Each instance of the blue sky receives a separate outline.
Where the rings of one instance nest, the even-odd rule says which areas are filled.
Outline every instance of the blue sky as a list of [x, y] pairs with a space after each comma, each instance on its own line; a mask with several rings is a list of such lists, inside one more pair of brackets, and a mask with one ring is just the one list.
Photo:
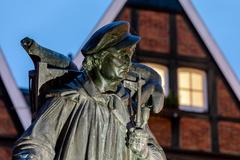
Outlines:
[[[110, 3], [111, 3], [111, 0], [46, 0], [20, 0], [0, 0], [0, 18], [1, 22], [0, 27], [0, 46], [4, 52], [8, 63], [19, 87], [26, 88], [28, 87], [28, 70], [33, 69], [33, 65], [30, 59], [20, 45], [19, 41], [26, 36], [28, 36], [36, 40], [37, 42], [46, 47], [66, 55], [70, 53], [75, 54], [89, 33]], [[238, 38], [240, 35], [240, 21], [238, 15], [240, 15], [239, 6], [240, 8], [240, 0], [193, 0], [193, 2], [199, 12], [212, 35], [224, 53], [228, 61], [240, 80], [240, 46], [238, 43]]]
[[238, 81], [240, 81], [240, 45], [239, 41], [240, 33], [240, 17], [239, 19], [240, 13], [240, 0], [192, 0], [192, 1], [207, 27], [212, 36], [215, 40], [222, 51], [224, 55], [231, 67], [234, 71], [238, 78]]
[[30, 37], [37, 41], [41, 45], [66, 55], [70, 53], [75, 54], [79, 49], [84, 40], [111, 2], [111, 0], [59, 0], [7, 0], [0, 0], [0, 45], [4, 53], [8, 63], [19, 87], [25, 88], [28, 87], [28, 71], [34, 67], [31, 60], [23, 49], [20, 44], [20, 40], [26, 36]]

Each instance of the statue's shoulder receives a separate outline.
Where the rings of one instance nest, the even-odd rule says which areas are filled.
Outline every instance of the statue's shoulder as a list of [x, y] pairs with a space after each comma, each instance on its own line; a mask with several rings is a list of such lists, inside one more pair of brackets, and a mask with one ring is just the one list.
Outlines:
[[56, 86], [51, 89], [47, 92], [45, 96], [46, 98], [58, 96], [65, 98], [73, 99], [77, 99], [80, 97], [78, 96], [85, 97], [87, 96], [87, 94], [84, 88], [83, 84], [86, 83], [85, 74], [82, 72], [80, 72], [79, 75], [70, 80], [66, 83], [61, 85], [62, 86]]

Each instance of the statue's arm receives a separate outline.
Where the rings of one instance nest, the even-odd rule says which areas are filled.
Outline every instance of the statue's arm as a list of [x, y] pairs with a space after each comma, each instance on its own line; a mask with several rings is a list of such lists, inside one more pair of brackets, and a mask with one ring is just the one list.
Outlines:
[[13, 160], [53, 160], [55, 153], [54, 147], [55, 149], [56, 142], [64, 123], [67, 119], [70, 113], [72, 108], [75, 106], [75, 102], [65, 98], [59, 96], [52, 99], [47, 102], [42, 108], [39, 115], [29, 128], [25, 132], [21, 138], [16, 142], [13, 152]]

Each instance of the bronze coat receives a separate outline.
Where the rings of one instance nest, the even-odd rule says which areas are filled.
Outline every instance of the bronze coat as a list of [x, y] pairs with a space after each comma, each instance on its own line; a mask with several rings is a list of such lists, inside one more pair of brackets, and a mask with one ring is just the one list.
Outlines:
[[[92, 82], [84, 72], [77, 78], [63, 89], [49, 95], [53, 96], [45, 104], [34, 122], [17, 142], [14, 149], [13, 158], [15, 160], [99, 160], [136, 160], [138, 159], [131, 151], [126, 144], [127, 128], [127, 124], [130, 120], [127, 106], [129, 95], [122, 87], [117, 94], [102, 94], [97, 90]], [[161, 147], [156, 142], [149, 129], [149, 145], [150, 153], [148, 159], [153, 159], [158, 160], [165, 159], [165, 156]]]

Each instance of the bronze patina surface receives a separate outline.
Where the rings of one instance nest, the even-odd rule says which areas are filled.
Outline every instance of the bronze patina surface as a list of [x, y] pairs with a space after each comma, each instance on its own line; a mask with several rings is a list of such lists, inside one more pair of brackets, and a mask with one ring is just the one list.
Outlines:
[[147, 124], [150, 110], [156, 113], [160, 112], [163, 106], [163, 93], [158, 74], [150, 68], [140, 64], [135, 63], [131, 64], [131, 59], [140, 37], [133, 35], [129, 33], [129, 23], [124, 21], [117, 21], [109, 24], [96, 31], [82, 49], [82, 53], [85, 57], [82, 68], [79, 72], [69, 59], [60, 54], [40, 46], [35, 42], [28, 38], [23, 39], [21, 43], [34, 62], [35, 66], [35, 70], [31, 79], [33, 83], [31, 88], [33, 111], [35, 116], [32, 125], [28, 128], [17, 142], [14, 148], [13, 155], [13, 160], [137, 160], [141, 159], [146, 160], [166, 160], [165, 154], [150, 131]]

